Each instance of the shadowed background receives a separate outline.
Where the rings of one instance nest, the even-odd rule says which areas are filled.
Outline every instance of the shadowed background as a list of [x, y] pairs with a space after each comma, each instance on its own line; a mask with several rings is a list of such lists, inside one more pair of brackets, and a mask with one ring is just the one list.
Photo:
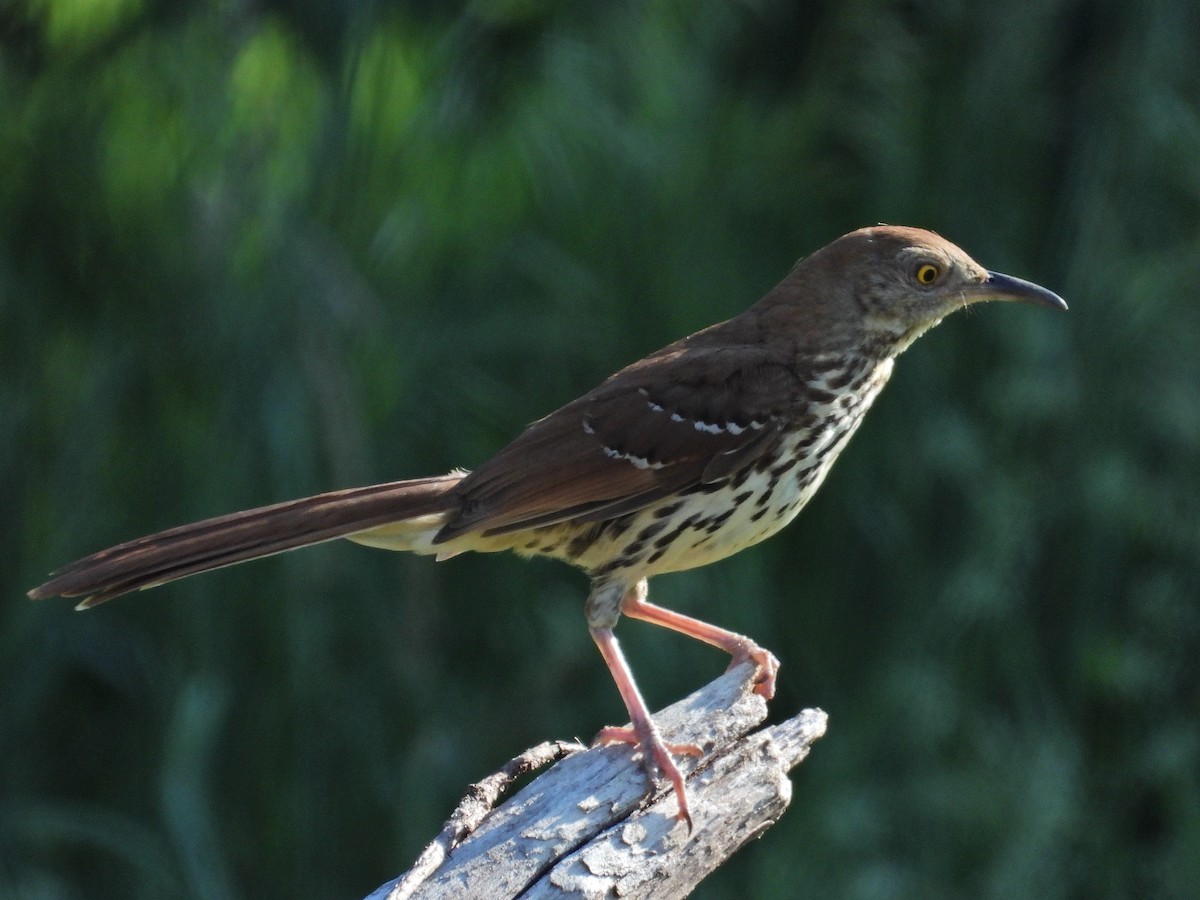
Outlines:
[[[406, 866], [470, 783], [541, 739], [589, 737], [623, 710], [583, 622], [584, 576], [558, 563], [467, 556], [440, 564], [338, 543], [205, 576], [76, 615], [64, 601], [29, 604], [23, 593], [56, 566], [112, 543], [190, 520], [330, 489], [474, 466], [535, 419], [667, 341], [738, 312], [772, 286], [798, 257], [855, 227], [881, 221], [935, 228], [991, 267], [1040, 282], [1068, 298], [1071, 313], [992, 306], [954, 317], [912, 349], [817, 498], [782, 535], [727, 562], [653, 582], [654, 600], [755, 636], [783, 660], [776, 715], [819, 704], [831, 713], [830, 733], [797, 775], [794, 806], [782, 822], [701, 887], [698, 897], [848, 897], [1185, 897], [1200, 881], [1200, 301], [1200, 14], [1192, 2], [884, 3], [303, 2], [27, 1], [0, 11], [0, 599], [0, 896], [29, 898], [358, 897]], [[718, 652], [637, 622], [618, 629], [651, 705], [662, 706], [715, 677], [727, 662]]]

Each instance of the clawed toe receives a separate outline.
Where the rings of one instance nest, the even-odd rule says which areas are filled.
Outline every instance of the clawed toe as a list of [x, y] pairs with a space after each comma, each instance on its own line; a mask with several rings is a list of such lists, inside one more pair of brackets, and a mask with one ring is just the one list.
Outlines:
[[678, 818], [686, 822], [690, 833], [693, 827], [693, 821], [690, 812], [683, 774], [673, 759], [673, 755], [702, 756], [704, 751], [699, 746], [688, 744], [670, 744], [663, 741], [656, 731], [650, 734], [640, 734], [633, 726], [609, 726], [598, 732], [595, 744], [621, 743], [635, 745], [641, 750], [644, 765], [653, 780], [655, 771], [670, 783], [676, 795], [678, 807]]
[[[643, 741], [631, 726], [607, 726], [599, 731], [594, 740], [595, 744], [625, 743], [642, 747]], [[693, 744], [674, 744], [659, 740], [654, 743], [666, 750], [669, 754], [693, 756], [698, 757], [703, 756], [704, 752], [702, 748]], [[653, 759], [653, 763], [657, 764], [657, 759]]]
[[780, 666], [778, 658], [768, 650], [749, 641], [747, 646], [738, 648], [733, 652], [731, 661], [727, 671], [734, 669], [746, 662], [754, 663], [756, 669], [751, 679], [753, 692], [769, 700], [775, 696], [777, 674]]

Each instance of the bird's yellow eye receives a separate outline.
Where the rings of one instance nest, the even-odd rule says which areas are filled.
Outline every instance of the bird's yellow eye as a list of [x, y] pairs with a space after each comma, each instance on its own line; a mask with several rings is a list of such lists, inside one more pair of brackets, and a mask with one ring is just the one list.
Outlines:
[[923, 285], [930, 285], [937, 279], [940, 274], [938, 267], [932, 264], [927, 263], [921, 265], [916, 269], [915, 274], [916, 280]]

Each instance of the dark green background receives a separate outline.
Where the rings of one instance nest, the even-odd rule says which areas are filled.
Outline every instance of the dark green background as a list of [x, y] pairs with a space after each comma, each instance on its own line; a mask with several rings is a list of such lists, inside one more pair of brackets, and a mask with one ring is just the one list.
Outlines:
[[[785, 534], [732, 560], [654, 583], [656, 600], [756, 636], [783, 659], [776, 716], [819, 704], [831, 713], [830, 733], [797, 774], [793, 807], [779, 825], [703, 885], [699, 897], [1187, 897], [1200, 885], [1200, 22], [1195, 2], [660, 2], [213, 2], [27, 0], [0, 7], [0, 718], [0, 896], [25, 898], [358, 897], [405, 867], [470, 782], [541, 739], [587, 737], [624, 714], [581, 618], [586, 579], [562, 564], [477, 556], [440, 564], [339, 543], [194, 579], [81, 614], [23, 597], [52, 568], [105, 545], [188, 520], [328, 489], [474, 466], [528, 423], [666, 341], [742, 310], [804, 254], [854, 227], [883, 221], [932, 227], [989, 266], [1043, 283], [1069, 299], [1071, 313], [998, 305], [955, 316], [913, 348], [819, 496]], [[726, 663], [719, 653], [659, 630], [628, 622], [619, 631], [651, 704], [664, 705], [711, 679]]]

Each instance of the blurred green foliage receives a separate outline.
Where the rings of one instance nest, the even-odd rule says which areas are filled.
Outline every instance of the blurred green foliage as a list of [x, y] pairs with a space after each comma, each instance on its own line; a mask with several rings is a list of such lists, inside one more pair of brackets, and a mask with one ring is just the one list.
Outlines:
[[[470, 782], [540, 739], [588, 736], [623, 713], [582, 621], [585, 579], [564, 566], [494, 557], [435, 564], [338, 544], [212, 574], [81, 615], [22, 597], [49, 570], [98, 547], [180, 522], [340, 486], [435, 473], [481, 461], [523, 426], [664, 342], [743, 309], [804, 253], [859, 225], [887, 220], [936, 228], [992, 267], [1045, 283], [1072, 303], [1069, 315], [1006, 306], [955, 317], [914, 347], [821, 494], [783, 536], [717, 566], [656, 581], [655, 599], [758, 637], [784, 660], [777, 716], [819, 704], [831, 713], [831, 732], [797, 775], [794, 805], [782, 823], [701, 887], [702, 897], [1187, 897], [1200, 885], [1200, 75], [1200, 12], [1191, 0], [947, 2], [418, 2], [18, 0], [0, 8], [0, 533], [0, 896], [30, 898], [359, 897], [406, 865]], [[719, 653], [628, 623], [620, 631], [652, 704], [667, 704], [720, 672]]]

